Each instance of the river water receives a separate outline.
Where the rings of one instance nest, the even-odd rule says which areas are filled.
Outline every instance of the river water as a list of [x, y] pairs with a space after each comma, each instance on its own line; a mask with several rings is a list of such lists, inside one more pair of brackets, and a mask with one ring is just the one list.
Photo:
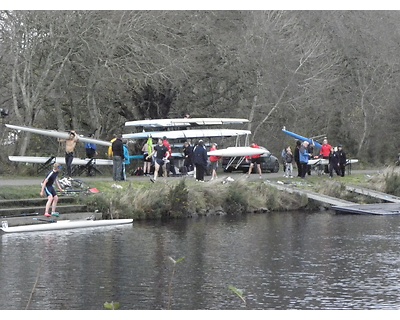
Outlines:
[[[385, 309], [396, 310], [400, 308], [400, 259], [399, 255], [400, 235], [400, 216], [342, 215], [327, 211], [313, 213], [295, 212], [273, 213], [251, 215], [202, 217], [164, 222], [135, 222], [131, 225], [59, 231], [1, 235], [0, 272], [0, 310], [46, 310], [50, 309], [87, 310], [102, 310], [105, 302], [118, 302], [123, 310], [290, 310], [294, 309], [313, 310], [360, 310]], [[244, 301], [231, 288], [241, 290]]]

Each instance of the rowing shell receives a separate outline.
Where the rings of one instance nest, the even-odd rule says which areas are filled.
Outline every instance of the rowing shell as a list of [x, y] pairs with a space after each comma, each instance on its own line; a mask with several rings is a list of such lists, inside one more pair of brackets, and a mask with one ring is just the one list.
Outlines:
[[135, 133], [127, 134], [123, 134], [123, 138], [130, 139], [146, 139], [149, 137], [156, 139], [165, 137], [168, 139], [176, 139], [199, 138], [224, 137], [236, 137], [242, 135], [250, 135], [251, 131], [247, 130], [225, 129], [204, 129], [202, 130], [195, 129], [191, 130], [164, 131], [144, 132]]
[[311, 144], [316, 145], [314, 146], [321, 150], [322, 145], [316, 141], [312, 139], [302, 136], [290, 131], [288, 131], [284, 128], [281, 130], [286, 134], [290, 136], [303, 142], [303, 141], [307, 141]]
[[[329, 164], [329, 160], [327, 159], [311, 159], [309, 160], [308, 161], [308, 165], [327, 165]], [[360, 162], [359, 161], [358, 159], [347, 159], [346, 161], [346, 165], [356, 163]]]
[[170, 127], [182, 126], [205, 125], [212, 125], [235, 124], [240, 124], [249, 122], [249, 119], [231, 118], [179, 118], [175, 119], [157, 119], [145, 120], [129, 121], [125, 122], [125, 126], [146, 127]]
[[60, 220], [56, 222], [52, 223], [44, 223], [28, 225], [16, 226], [12, 227], [4, 226], [5, 224], [0, 228], [3, 232], [10, 233], [26, 232], [43, 231], [59, 230], [70, 229], [85, 228], [107, 226], [111, 226], [127, 224], [131, 224], [133, 221], [133, 219], [112, 219], [108, 220]]
[[[11, 129], [19, 130], [43, 135], [57, 138], [62, 139], [69, 139], [71, 135], [67, 132], [62, 132], [54, 130], [39, 129], [37, 128], [21, 126], [6, 124], [7, 127]], [[111, 146], [111, 142], [107, 141], [90, 138], [78, 135], [79, 141], [87, 143], [91, 143], [99, 145], [107, 146]]]
[[251, 156], [264, 154], [270, 152], [266, 149], [261, 148], [243, 147], [229, 147], [225, 149], [221, 149], [210, 151], [206, 154], [209, 156], [228, 157], [234, 157]]
[[[9, 160], [15, 162], [21, 162], [32, 163], [43, 164], [48, 162], [53, 163], [65, 164], [65, 158], [63, 157], [53, 157], [55, 158], [47, 157], [24, 156], [8, 156]], [[92, 165], [98, 165], [102, 166], [107, 165], [113, 165], [113, 160], [105, 159], [93, 159]], [[73, 158], [72, 164], [75, 165], [87, 165], [91, 159], [87, 158], [85, 159]]]

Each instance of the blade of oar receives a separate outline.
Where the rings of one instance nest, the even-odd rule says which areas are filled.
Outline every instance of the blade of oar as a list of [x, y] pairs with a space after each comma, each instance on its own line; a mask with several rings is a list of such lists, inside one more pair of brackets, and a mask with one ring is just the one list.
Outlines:
[[23, 213], [16, 215], [5, 216], [1, 216], [0, 218], [9, 218], [20, 217], [35, 216], [39, 215], [39, 213], [37, 212], [35, 213]]
[[58, 221], [56, 220], [52, 220], [37, 218], [33, 218], [33, 220], [46, 222], [49, 223], [55, 223]]

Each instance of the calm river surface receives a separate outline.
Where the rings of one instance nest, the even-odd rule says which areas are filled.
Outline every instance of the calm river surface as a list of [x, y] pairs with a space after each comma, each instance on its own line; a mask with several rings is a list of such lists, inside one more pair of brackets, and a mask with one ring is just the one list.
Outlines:
[[[253, 215], [204, 217], [165, 222], [135, 222], [133, 226], [105, 227], [88, 229], [1, 235], [0, 270], [0, 310], [46, 309], [102, 310], [104, 302], [117, 301], [123, 310], [154, 310], [169, 309], [182, 310], [210, 309], [215, 310], [289, 310], [294, 309], [313, 310], [354, 309], [360, 310], [383, 309], [400, 309], [400, 216], [338, 215], [331, 212], [306, 213], [291, 212]], [[231, 285], [243, 291], [247, 305], [227, 287]], [[173, 264], [169, 257], [185, 259], [177, 264], [170, 286]]]

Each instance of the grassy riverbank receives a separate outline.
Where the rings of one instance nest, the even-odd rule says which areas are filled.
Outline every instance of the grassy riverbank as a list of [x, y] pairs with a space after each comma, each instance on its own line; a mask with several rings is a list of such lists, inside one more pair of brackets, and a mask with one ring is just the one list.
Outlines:
[[[90, 181], [90, 187], [99, 189], [100, 193], [77, 197], [77, 202], [87, 204], [90, 211], [99, 210], [105, 217], [143, 219], [178, 218], [201, 215], [222, 214], [237, 214], [274, 211], [303, 210], [316, 210], [306, 197], [279, 191], [262, 182], [263, 180], [246, 179], [244, 175], [237, 175], [234, 181], [224, 183], [222, 179], [203, 183], [197, 182], [192, 178], [164, 179], [160, 178], [154, 185], [147, 180], [121, 182], [117, 184], [112, 181]], [[276, 178], [270, 180], [278, 180], [305, 189], [309, 189], [324, 194], [343, 199], [360, 203], [367, 203], [371, 200], [362, 196], [347, 192], [345, 186], [350, 185], [359, 186], [395, 195], [400, 196], [400, 168], [392, 167], [373, 175], [363, 174], [353, 174], [342, 177], [335, 176], [331, 179], [325, 175], [321, 176], [313, 175], [309, 176], [305, 179], [296, 178], [292, 179]], [[38, 198], [38, 186], [25, 186], [23, 187], [14, 187], [0, 188], [0, 199], [17, 199]]]

